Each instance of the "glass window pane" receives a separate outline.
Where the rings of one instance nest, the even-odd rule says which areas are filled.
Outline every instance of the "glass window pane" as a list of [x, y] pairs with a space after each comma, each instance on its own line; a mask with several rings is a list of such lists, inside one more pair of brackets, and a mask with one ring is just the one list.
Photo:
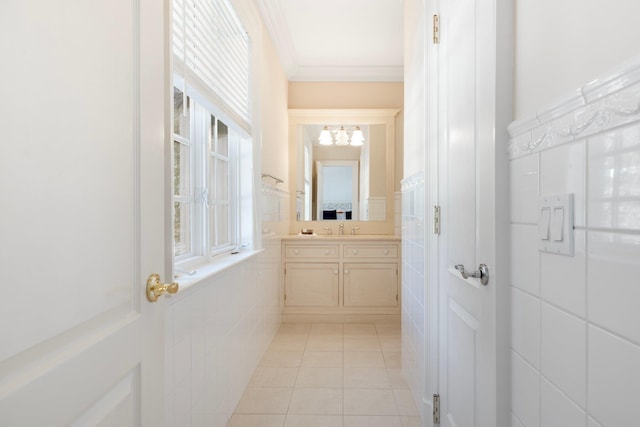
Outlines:
[[216, 200], [229, 201], [229, 179], [228, 175], [229, 171], [229, 165], [227, 161], [217, 159], [215, 160], [216, 168], [215, 180], [216, 190], [215, 196]]
[[230, 228], [229, 219], [229, 205], [225, 204], [216, 206], [217, 214], [217, 227], [218, 229], [217, 234], [218, 240], [217, 245], [224, 245], [230, 243], [229, 239], [230, 233], [229, 226]]
[[211, 115], [210, 114], [210, 118], [209, 139], [209, 149], [212, 153], [216, 151], [216, 143], [215, 139], [216, 131], [216, 120], [215, 116]]
[[173, 176], [174, 180], [173, 193], [175, 195], [190, 195], [190, 147], [174, 140], [173, 165]]
[[211, 247], [217, 246], [218, 235], [217, 231], [216, 220], [216, 207], [214, 204], [209, 211], [209, 243]]
[[218, 121], [218, 132], [217, 130], [218, 143], [216, 151], [219, 155], [228, 156], [229, 150], [228, 146], [229, 144], [229, 131], [227, 125], [220, 121]]
[[192, 242], [191, 235], [191, 205], [187, 202], [174, 202], [174, 255], [177, 256], [184, 255], [192, 252], [191, 246]]
[[173, 132], [187, 138], [190, 138], [190, 99], [186, 97], [187, 104], [185, 107], [183, 92], [174, 87], [174, 128]]

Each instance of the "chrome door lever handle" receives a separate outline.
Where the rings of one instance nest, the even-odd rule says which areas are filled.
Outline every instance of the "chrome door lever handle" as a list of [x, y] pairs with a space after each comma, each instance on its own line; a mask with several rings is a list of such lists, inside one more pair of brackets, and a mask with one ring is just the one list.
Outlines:
[[464, 279], [473, 278], [480, 279], [481, 284], [486, 286], [488, 284], [489, 276], [489, 270], [486, 264], [479, 264], [479, 270], [474, 272], [470, 272], [466, 271], [464, 265], [460, 264], [455, 266], [456, 270], [458, 270]]

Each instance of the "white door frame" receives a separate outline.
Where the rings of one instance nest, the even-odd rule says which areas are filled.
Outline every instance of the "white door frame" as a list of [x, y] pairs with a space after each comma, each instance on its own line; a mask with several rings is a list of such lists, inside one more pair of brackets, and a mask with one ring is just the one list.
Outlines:
[[352, 160], [316, 160], [317, 174], [317, 220], [320, 221], [322, 220], [324, 200], [324, 187], [325, 175], [324, 168], [328, 166], [333, 166], [350, 167], [351, 169], [352, 180], [351, 184], [352, 190], [352, 197], [351, 201], [352, 213], [352, 220], [359, 220], [358, 187], [358, 161]]

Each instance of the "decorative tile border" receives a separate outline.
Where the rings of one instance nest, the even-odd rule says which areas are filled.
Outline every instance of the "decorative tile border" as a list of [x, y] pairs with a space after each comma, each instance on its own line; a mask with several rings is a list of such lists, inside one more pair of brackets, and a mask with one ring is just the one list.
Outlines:
[[512, 159], [547, 149], [640, 120], [640, 56], [637, 56], [619, 68], [583, 86], [574, 95], [560, 100], [539, 111], [535, 116], [512, 122], [508, 128], [510, 139], [508, 155]]

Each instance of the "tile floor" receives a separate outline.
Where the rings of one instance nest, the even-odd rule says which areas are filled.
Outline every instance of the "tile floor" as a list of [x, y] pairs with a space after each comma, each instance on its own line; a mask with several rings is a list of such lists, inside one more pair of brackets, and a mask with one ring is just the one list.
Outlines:
[[420, 420], [410, 392], [401, 374], [400, 339], [400, 324], [396, 323], [283, 323], [257, 368], [227, 427], [420, 427]]

